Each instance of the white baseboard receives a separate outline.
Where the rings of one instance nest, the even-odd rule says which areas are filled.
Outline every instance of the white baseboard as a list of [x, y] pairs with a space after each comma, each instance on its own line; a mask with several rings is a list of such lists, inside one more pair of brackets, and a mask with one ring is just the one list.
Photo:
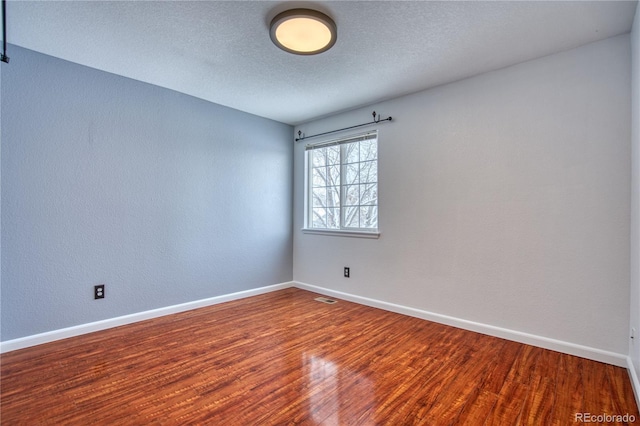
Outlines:
[[185, 303], [104, 320], [52, 331], [7, 341], [0, 343], [0, 354], [37, 345], [154, 318], [253, 296], [292, 287], [298, 288], [389, 311], [501, 338], [544, 348], [614, 365], [628, 368], [637, 397], [640, 392], [638, 377], [628, 356], [598, 349], [521, 332], [457, 318], [360, 296], [337, 291], [300, 282], [293, 281]]
[[15, 339], [3, 342], [0, 342], [0, 353], [4, 353], [37, 345], [77, 336], [141, 321], [222, 303], [267, 293], [291, 287], [293, 286], [293, 281], [238, 292], [166, 307], [108, 319], [38, 334]]
[[630, 378], [634, 392], [635, 397], [637, 405], [640, 407], [640, 379], [632, 361], [631, 357], [627, 357], [627, 367]]
[[294, 287], [338, 298], [352, 302], [443, 324], [488, 335], [577, 356], [626, 368], [628, 364], [626, 355], [621, 354], [549, 338], [471, 321], [404, 306], [369, 298], [324, 288], [300, 282], [294, 281]]

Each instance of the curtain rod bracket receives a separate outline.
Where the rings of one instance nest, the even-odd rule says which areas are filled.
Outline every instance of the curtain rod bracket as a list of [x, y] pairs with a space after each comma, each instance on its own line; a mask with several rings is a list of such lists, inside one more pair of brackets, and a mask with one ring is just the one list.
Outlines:
[[329, 134], [351, 129], [378, 123], [386, 121], [392, 121], [392, 117], [390, 116], [384, 119], [380, 118], [380, 114], [379, 116], [375, 111], [372, 111], [373, 121], [366, 123], [335, 130], [325, 132], [309, 136], [305, 136], [299, 129], [297, 133], [299, 137], [294, 140], [297, 142], [305, 139], [312, 138]]

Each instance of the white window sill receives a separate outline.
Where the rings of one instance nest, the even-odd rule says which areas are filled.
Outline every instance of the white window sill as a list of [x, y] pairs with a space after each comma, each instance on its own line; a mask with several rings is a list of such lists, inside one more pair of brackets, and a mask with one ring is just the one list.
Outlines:
[[324, 235], [331, 236], [349, 237], [364, 238], [377, 239], [380, 237], [380, 233], [376, 231], [372, 232], [364, 231], [342, 230], [316, 229], [304, 228], [303, 227], [302, 232], [306, 234]]

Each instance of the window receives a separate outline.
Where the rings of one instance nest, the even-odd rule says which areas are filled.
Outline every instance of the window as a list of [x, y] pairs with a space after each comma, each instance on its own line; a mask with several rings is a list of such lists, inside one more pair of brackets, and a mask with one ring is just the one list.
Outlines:
[[305, 230], [339, 231], [378, 234], [378, 167], [377, 132], [372, 132], [343, 139], [306, 146], [307, 191], [305, 196], [307, 213]]

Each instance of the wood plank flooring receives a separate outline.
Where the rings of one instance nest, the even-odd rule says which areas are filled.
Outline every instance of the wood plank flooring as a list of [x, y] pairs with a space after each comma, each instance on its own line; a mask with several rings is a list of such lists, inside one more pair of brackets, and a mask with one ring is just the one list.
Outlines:
[[626, 369], [437, 324], [343, 301], [330, 305], [314, 301], [316, 294], [293, 288], [2, 354], [0, 359], [1, 387], [0, 419], [3, 425], [53, 424], [58, 425], [116, 424], [131, 425], [183, 425], [190, 424], [243, 425], [299, 424], [312, 425], [484, 425], [575, 425], [575, 413], [608, 414], [632, 414], [640, 425], [640, 417]]

